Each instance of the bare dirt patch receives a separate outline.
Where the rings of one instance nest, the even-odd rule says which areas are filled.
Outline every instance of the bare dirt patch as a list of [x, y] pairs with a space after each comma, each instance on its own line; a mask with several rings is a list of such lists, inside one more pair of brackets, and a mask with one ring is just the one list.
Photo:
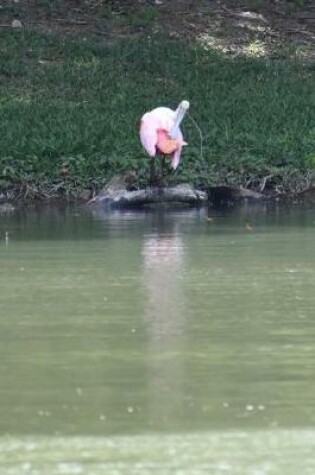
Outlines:
[[12, 21], [17, 20], [22, 24], [15, 27], [38, 29], [65, 35], [82, 35], [93, 34], [109, 41], [122, 36], [132, 36], [145, 33], [159, 32], [193, 41], [200, 42], [203, 46], [220, 50], [227, 53], [257, 56], [264, 56], [268, 54], [284, 54], [289, 49], [291, 53], [302, 55], [306, 57], [314, 57], [315, 43], [315, 6], [311, 0], [241, 0], [237, 1], [203, 0], [132, 0], [128, 1], [82, 0], [63, 1], [33, 0], [9, 0], [2, 2], [0, 10], [1, 15], [0, 28], [12, 28]]

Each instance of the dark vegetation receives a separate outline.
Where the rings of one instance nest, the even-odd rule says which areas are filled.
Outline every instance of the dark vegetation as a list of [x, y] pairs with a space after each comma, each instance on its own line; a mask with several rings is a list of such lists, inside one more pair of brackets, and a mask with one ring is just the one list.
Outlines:
[[144, 112], [159, 105], [175, 107], [181, 99], [190, 99], [191, 113], [199, 128], [188, 117], [184, 124], [185, 137], [189, 143], [177, 173], [169, 177], [170, 183], [187, 181], [204, 188], [214, 185], [242, 186], [272, 195], [295, 194], [312, 186], [315, 152], [314, 26], [312, 19], [312, 4], [302, 0], [291, 2], [265, 2], [258, 0], [228, 3], [175, 1], [156, 6], [155, 2], [53, 1], [40, 0], [36, 2], [6, 2], [2, 7], [3, 18], [0, 33], [0, 186], [2, 199], [40, 199], [61, 197], [88, 199], [101, 188], [113, 175], [131, 170], [135, 172], [137, 185], [145, 186], [148, 174], [147, 159], [140, 146], [138, 136], [139, 119]]

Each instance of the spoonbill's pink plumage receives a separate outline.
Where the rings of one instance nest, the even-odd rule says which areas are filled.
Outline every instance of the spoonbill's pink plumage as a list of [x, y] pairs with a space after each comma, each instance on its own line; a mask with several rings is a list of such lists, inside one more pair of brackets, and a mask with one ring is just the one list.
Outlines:
[[181, 157], [182, 147], [187, 144], [183, 139], [182, 133], [180, 129], [180, 124], [189, 107], [188, 101], [182, 101], [179, 105], [176, 111], [166, 107], [158, 107], [144, 114], [141, 119], [140, 130], [140, 140], [144, 148], [150, 157], [154, 158], [157, 155], [166, 155], [171, 157], [171, 165], [174, 170], [177, 168]]

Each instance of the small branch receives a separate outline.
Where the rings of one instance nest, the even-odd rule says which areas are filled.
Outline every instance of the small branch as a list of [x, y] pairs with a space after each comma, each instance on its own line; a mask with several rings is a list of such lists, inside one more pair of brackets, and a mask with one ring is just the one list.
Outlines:
[[252, 177], [250, 177], [246, 182], [244, 188], [247, 189], [252, 182]]
[[271, 174], [267, 176], [266, 176], [263, 178], [261, 183], [259, 187], [259, 191], [262, 193], [264, 191], [267, 181], [273, 177], [273, 175]]

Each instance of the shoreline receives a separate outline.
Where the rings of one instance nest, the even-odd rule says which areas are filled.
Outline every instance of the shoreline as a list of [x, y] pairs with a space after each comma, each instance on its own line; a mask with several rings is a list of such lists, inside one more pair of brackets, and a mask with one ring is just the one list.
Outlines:
[[[190, 206], [194, 206], [198, 207], [207, 206], [219, 207], [232, 206], [244, 203], [281, 203], [286, 204], [311, 203], [315, 203], [315, 187], [311, 183], [308, 187], [298, 191], [294, 188], [285, 190], [280, 193], [275, 187], [261, 191], [248, 188], [218, 184], [210, 186], [201, 186], [197, 188], [199, 191], [207, 194], [207, 198], [202, 202], [191, 203]], [[83, 189], [75, 195], [66, 195], [61, 193], [50, 196], [39, 193], [28, 194], [18, 186], [13, 187], [8, 190], [0, 190], [0, 213], [11, 207], [15, 209], [26, 206], [39, 205], [83, 205], [100, 206], [107, 207], [106, 203], [99, 199], [107, 188], [107, 185], [94, 194], [88, 190]], [[151, 190], [150, 185], [145, 186], [129, 191], [130, 194], [136, 191], [143, 195], [147, 190]], [[143, 203], [136, 203], [130, 206], [126, 205], [125, 208], [135, 208], [142, 209]], [[162, 190], [172, 190], [175, 186], [167, 186]], [[124, 191], [129, 192], [125, 189], [118, 189], [119, 192]], [[157, 187], [158, 192], [163, 189]], [[168, 202], [172, 206], [172, 199]]]

